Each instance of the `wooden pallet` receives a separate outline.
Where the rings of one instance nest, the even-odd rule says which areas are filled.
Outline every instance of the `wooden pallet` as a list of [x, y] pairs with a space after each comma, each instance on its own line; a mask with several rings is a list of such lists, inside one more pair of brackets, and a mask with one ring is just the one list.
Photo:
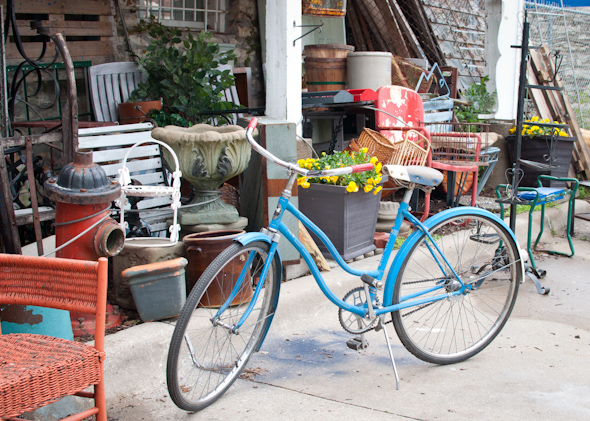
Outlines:
[[[115, 30], [113, 19], [113, 11], [110, 0], [88, 0], [84, 1], [68, 0], [57, 0], [50, 2], [39, 0], [23, 0], [15, 3], [15, 11], [17, 18], [17, 27], [25, 53], [32, 59], [36, 59], [42, 51], [42, 41], [36, 30], [31, 28], [31, 21], [40, 21], [43, 27], [48, 28], [51, 35], [61, 33], [65, 38], [73, 61], [89, 60], [96, 64], [110, 61], [114, 61], [114, 49], [113, 45]], [[11, 27], [9, 42], [6, 47], [6, 55], [8, 64], [19, 64], [23, 59], [16, 46], [15, 38]], [[49, 43], [45, 57], [48, 62], [55, 51], [53, 43]], [[6, 0], [0, 0], [4, 7], [4, 13], [6, 13]]]

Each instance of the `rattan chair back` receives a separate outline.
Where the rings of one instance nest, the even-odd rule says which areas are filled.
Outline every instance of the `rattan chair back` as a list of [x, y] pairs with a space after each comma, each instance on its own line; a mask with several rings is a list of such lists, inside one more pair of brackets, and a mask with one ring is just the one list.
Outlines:
[[[98, 262], [53, 258], [0, 254], [0, 305], [31, 305], [93, 314], [96, 318], [95, 340], [94, 345], [36, 334], [18, 333], [0, 335], [0, 419], [15, 417], [49, 404], [71, 394], [94, 399], [94, 407], [68, 417], [68, 420], [81, 420], [95, 414], [97, 420], [107, 421], [103, 367], [108, 262], [106, 258], [100, 258]], [[94, 393], [83, 390], [94, 384]]]

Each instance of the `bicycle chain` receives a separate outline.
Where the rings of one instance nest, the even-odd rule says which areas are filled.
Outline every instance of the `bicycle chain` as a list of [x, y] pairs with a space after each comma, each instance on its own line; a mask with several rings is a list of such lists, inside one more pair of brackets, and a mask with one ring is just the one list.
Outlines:
[[[369, 331], [374, 330], [376, 326], [371, 326], [364, 329], [362, 331], [354, 332], [350, 330], [344, 325], [340, 316], [339, 318], [340, 323], [343, 329], [349, 333], [356, 334], [365, 333]], [[433, 302], [427, 303], [417, 307], [410, 311], [402, 315], [402, 317], [406, 317], [431, 305], [435, 303]], [[405, 282], [405, 284], [412, 284], [444, 280], [445, 278], [437, 278], [433, 279], [409, 282]], [[383, 322], [384, 325], [390, 324], [394, 321], [390, 317], [387, 321]], [[354, 289], [348, 292], [347, 295], [352, 292], [357, 289]], [[339, 312], [343, 310], [339, 310]], [[371, 324], [375, 322], [373, 321]]]

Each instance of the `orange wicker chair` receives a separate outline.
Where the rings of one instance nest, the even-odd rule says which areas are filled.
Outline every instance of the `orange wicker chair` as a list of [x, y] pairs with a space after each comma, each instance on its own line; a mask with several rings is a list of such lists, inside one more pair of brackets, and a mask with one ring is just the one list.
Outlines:
[[[94, 314], [96, 318], [96, 329], [94, 346], [78, 342], [36, 334], [10, 334], [0, 335], [0, 419], [8, 419], [49, 404], [70, 394], [94, 399], [94, 407], [66, 418], [70, 420], [81, 420], [95, 414], [97, 420], [107, 421], [103, 371], [105, 322], [108, 260], [101, 257], [98, 262], [16, 255], [0, 254], [0, 304], [19, 305], [32, 305]], [[94, 393], [83, 390], [94, 384]]]

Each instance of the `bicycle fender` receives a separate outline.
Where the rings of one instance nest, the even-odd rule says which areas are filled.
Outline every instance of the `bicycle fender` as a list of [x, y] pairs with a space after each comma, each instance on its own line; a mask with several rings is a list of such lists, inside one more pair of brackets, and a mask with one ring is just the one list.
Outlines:
[[[522, 280], [524, 277], [524, 266], [522, 257], [520, 247], [515, 235], [508, 225], [496, 215], [488, 211], [481, 208], [471, 207], [463, 207], [459, 208], [453, 208], [442, 211], [427, 219], [423, 224], [425, 228], [430, 229], [441, 221], [450, 217], [464, 215], [468, 213], [480, 216], [486, 216], [494, 220], [504, 227], [516, 243], [521, 263], [521, 270], [523, 274]], [[404, 259], [398, 258], [393, 263], [387, 275], [384, 292], [384, 305], [392, 305], [393, 290], [395, 281], [394, 277], [398, 274]], [[422, 236], [421, 230], [415, 230], [403, 243], [396, 256], [405, 256], [414, 245]]]
[[[282, 276], [283, 272], [282, 261], [278, 248], [273, 256], [276, 262], [278, 274], [275, 280], [275, 293], [272, 299], [272, 316], [269, 317], [268, 323], [266, 323], [264, 332], [260, 340], [255, 349], [256, 352], [258, 352], [265, 339], [277, 309], [280, 292], [280, 288], [282, 283]], [[272, 242], [269, 236], [259, 232], [249, 232], [234, 239], [234, 241], [238, 242], [242, 245], [246, 245], [258, 241], [262, 241], [271, 244]]]
[[234, 241], [238, 242], [243, 245], [246, 245], [255, 241], [261, 241], [265, 242], [269, 244], [271, 243], [271, 238], [266, 235], [262, 233], [258, 232], [249, 232], [235, 238]]

